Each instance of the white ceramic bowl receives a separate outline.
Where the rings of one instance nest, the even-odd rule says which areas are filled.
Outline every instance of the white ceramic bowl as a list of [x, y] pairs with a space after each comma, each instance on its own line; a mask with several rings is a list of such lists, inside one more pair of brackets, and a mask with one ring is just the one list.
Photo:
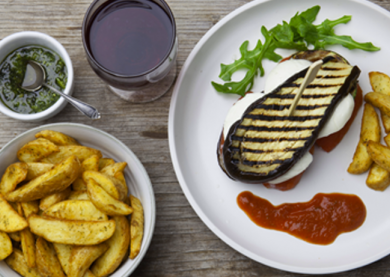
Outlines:
[[[125, 177], [129, 188], [129, 192], [139, 198], [143, 205], [145, 222], [144, 229], [144, 235], [140, 252], [138, 256], [133, 260], [128, 259], [109, 277], [123, 277], [128, 276], [133, 272], [145, 255], [150, 244], [154, 230], [156, 210], [155, 205], [155, 198], [151, 182], [146, 171], [141, 163], [131, 150], [120, 141], [111, 135], [98, 129], [88, 126], [80, 124], [66, 123], [55, 123], [41, 126], [27, 131], [16, 137], [4, 146], [0, 151], [0, 174], [2, 176], [8, 166], [12, 163], [17, 161], [16, 151], [23, 145], [29, 141], [35, 139], [34, 135], [39, 131], [47, 129], [58, 131], [66, 134], [75, 138], [83, 145], [98, 149], [102, 152], [103, 156], [112, 158], [116, 161], [123, 161], [127, 162], [128, 166], [125, 170]], [[0, 261], [0, 277], [19, 277], [21, 276], [7, 266], [4, 261]]]
[[[71, 60], [65, 48], [54, 38], [46, 34], [33, 31], [25, 31], [21, 32], [15, 33], [3, 38], [0, 42], [0, 62], [2, 62], [10, 53], [19, 48], [24, 46], [33, 45], [43, 46], [52, 50], [61, 56], [66, 65], [68, 73], [68, 78], [64, 93], [70, 95], [73, 93], [74, 81], [74, 74]], [[63, 109], [67, 103], [63, 97], [60, 97], [56, 103], [44, 111], [34, 114], [22, 114], [12, 111], [8, 108], [0, 101], [0, 112], [8, 116], [22, 121], [33, 122], [45, 120], [55, 115]]]

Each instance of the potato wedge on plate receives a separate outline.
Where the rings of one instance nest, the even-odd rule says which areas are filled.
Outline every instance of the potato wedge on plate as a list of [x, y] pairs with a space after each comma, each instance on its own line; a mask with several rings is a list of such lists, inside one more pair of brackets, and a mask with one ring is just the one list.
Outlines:
[[373, 163], [371, 167], [368, 175], [366, 181], [367, 186], [375, 190], [384, 191], [390, 184], [390, 172], [384, 169], [375, 163]]
[[9, 257], [5, 259], [5, 261], [13, 270], [17, 272], [21, 275], [25, 277], [42, 277], [36, 268], [29, 268], [24, 258], [22, 251], [18, 249], [14, 249], [12, 253]]
[[143, 207], [139, 199], [132, 195], [130, 195], [130, 199], [131, 205], [134, 211], [131, 217], [130, 226], [130, 235], [131, 239], [130, 248], [130, 259], [133, 259], [139, 254], [141, 247], [143, 237], [144, 229], [144, 214]]
[[370, 92], [364, 96], [364, 100], [368, 103], [376, 107], [382, 112], [387, 115], [390, 116], [390, 95], [386, 95], [378, 92]]
[[27, 202], [42, 198], [50, 195], [54, 193], [63, 191], [78, 177], [80, 168], [80, 164], [76, 156], [71, 156], [65, 160], [46, 173], [34, 179], [25, 185], [19, 188], [14, 191], [7, 194], [6, 197], [9, 201], [16, 202]]
[[68, 265], [69, 272], [68, 277], [83, 277], [86, 272], [93, 262], [98, 258], [105, 252], [106, 252], [109, 246], [105, 243], [102, 243], [98, 245], [88, 246], [76, 246], [72, 248], [72, 250], [69, 262], [69, 267]]
[[49, 216], [62, 219], [73, 220], [80, 220], [95, 221], [108, 220], [107, 215], [98, 210], [93, 203], [89, 200], [67, 200], [58, 203], [52, 206], [45, 211], [43, 215]]
[[50, 155], [54, 153], [59, 152], [59, 147], [50, 141], [42, 138], [38, 138], [38, 139], [31, 141], [26, 144], [17, 152], [17, 156], [20, 161], [25, 162], [37, 162]]
[[0, 194], [0, 231], [3, 231], [8, 233], [10, 232], [14, 232], [22, 230], [28, 226], [27, 222], [18, 212], [14, 210], [10, 204], [6, 201], [4, 197]]
[[88, 195], [93, 204], [100, 210], [106, 214], [111, 216], [122, 215], [128, 215], [132, 213], [133, 209], [129, 206], [122, 202], [116, 199], [109, 194], [96, 182], [92, 179], [87, 181], [87, 189]]
[[375, 163], [384, 169], [388, 171], [390, 171], [390, 148], [383, 145], [377, 142], [372, 141], [368, 141], [367, 149], [368, 153]]
[[18, 184], [25, 180], [28, 172], [28, 165], [25, 163], [14, 163], [7, 167], [7, 168], [1, 179], [0, 184], [0, 193], [4, 195], [14, 190]]
[[47, 163], [57, 164], [71, 156], [76, 156], [79, 160], [81, 162], [93, 155], [98, 155], [99, 157], [103, 157], [100, 151], [96, 149], [90, 148], [85, 146], [73, 145], [68, 145], [66, 146], [58, 146], [59, 150], [58, 152], [54, 153], [43, 159], [40, 161]]
[[118, 267], [121, 263], [123, 259], [126, 255], [129, 247], [130, 239], [130, 228], [128, 219], [124, 216], [117, 216], [112, 218], [116, 221], [116, 229], [113, 236], [106, 242], [109, 247], [107, 251], [103, 255], [97, 259], [91, 268], [91, 271], [98, 277], [106, 276], [114, 272]]
[[371, 86], [374, 92], [377, 92], [382, 93], [388, 95], [390, 95], [390, 77], [387, 75], [383, 73], [374, 71], [375, 72], [369, 72], [369, 77]]
[[75, 139], [64, 134], [60, 132], [49, 130], [44, 130], [39, 132], [34, 136], [37, 138], [44, 138], [52, 142], [57, 145], [63, 146], [68, 145], [79, 145], [79, 144]]
[[377, 114], [373, 106], [367, 103], [364, 105], [364, 109], [361, 128], [360, 139], [357, 147], [353, 157], [353, 160], [348, 169], [348, 172], [352, 174], [360, 174], [368, 170], [372, 164], [372, 160], [368, 154], [366, 147], [369, 140], [379, 142], [381, 138], [381, 131], [379, 119]]
[[113, 234], [115, 230], [115, 220], [101, 221], [89, 221], [69, 220], [65, 220], [48, 217], [45, 217], [33, 214], [28, 219], [31, 232], [46, 239], [49, 242], [66, 244], [79, 245], [93, 245], [98, 244], [110, 238]]
[[7, 233], [0, 231], [0, 260], [4, 260], [6, 258], [12, 253], [13, 249], [12, 243], [11, 240], [7, 234]]
[[36, 243], [36, 260], [37, 268], [40, 273], [42, 277], [66, 277], [62, 269], [61, 265], [53, 248], [50, 243], [46, 242], [43, 238], [39, 237]]

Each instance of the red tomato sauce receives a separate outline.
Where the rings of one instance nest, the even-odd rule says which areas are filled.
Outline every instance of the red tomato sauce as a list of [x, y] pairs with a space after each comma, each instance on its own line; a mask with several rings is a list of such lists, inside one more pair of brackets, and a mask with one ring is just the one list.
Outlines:
[[366, 209], [364, 204], [358, 196], [354, 195], [335, 193], [328, 194], [320, 193], [315, 195], [309, 202], [299, 203], [286, 203], [278, 206], [274, 206], [267, 200], [254, 195], [248, 191], [244, 191], [238, 195], [237, 200], [238, 205], [254, 223], [261, 227], [284, 232], [310, 243], [322, 245], [326, 245], [332, 243], [340, 234], [353, 231], [360, 227], [364, 222], [366, 215]]

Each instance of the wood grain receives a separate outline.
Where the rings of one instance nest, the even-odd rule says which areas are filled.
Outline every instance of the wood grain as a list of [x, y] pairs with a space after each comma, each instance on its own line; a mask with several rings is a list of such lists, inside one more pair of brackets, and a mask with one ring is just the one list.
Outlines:
[[[72, 122], [86, 124], [103, 130], [115, 136], [132, 149], [144, 165], [152, 180], [157, 202], [157, 219], [155, 233], [150, 247], [146, 256], [132, 276], [164, 276], [168, 277], [201, 276], [272, 276], [285, 277], [298, 275], [277, 270], [253, 261], [230, 248], [210, 231], [194, 212], [184, 195], [177, 181], [170, 158], [167, 135], [168, 115], [172, 90], [155, 102], [144, 104], [130, 104], [112, 94], [90, 68], [85, 57], [81, 39], [81, 25], [84, 14], [92, 0], [0, 0], [0, 39], [17, 31], [29, 30], [40, 31], [48, 34], [59, 40], [69, 52], [74, 65], [76, 79], [74, 96], [99, 108], [102, 114], [101, 121], [90, 121], [69, 105], [58, 115], [51, 119], [40, 123], [23, 123], [0, 114], [0, 147], [19, 134], [39, 125], [58, 122]], [[212, 2], [208, 0], [167, 0], [175, 15], [177, 24], [179, 44], [178, 66], [179, 70], [190, 52], [202, 36], [223, 17], [251, 0], [217, 0]], [[375, 263], [353, 271], [334, 275], [335, 276], [390, 276], [390, 257], [388, 256]], [[375, 0], [373, 2], [390, 11], [390, 0]]]

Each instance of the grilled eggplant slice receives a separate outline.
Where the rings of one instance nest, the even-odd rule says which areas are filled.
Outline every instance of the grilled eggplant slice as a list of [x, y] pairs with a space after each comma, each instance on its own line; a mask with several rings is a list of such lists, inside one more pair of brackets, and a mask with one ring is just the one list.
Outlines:
[[[332, 52], [324, 51], [319, 52], [311, 51], [310, 56], [312, 61], [322, 58], [324, 63], [313, 82], [304, 91], [292, 116], [287, 116], [287, 112], [306, 73], [307, 69], [301, 71], [293, 76], [273, 91], [255, 102], [247, 109], [241, 119], [231, 127], [223, 144], [222, 154], [219, 158], [221, 167], [232, 179], [242, 181], [246, 183], [266, 183], [286, 173], [312, 146], [315, 142], [319, 133], [339, 101], [349, 93], [355, 89], [360, 71], [358, 67], [349, 65], [344, 58]], [[306, 58], [307, 52], [294, 54], [292, 58]]]

